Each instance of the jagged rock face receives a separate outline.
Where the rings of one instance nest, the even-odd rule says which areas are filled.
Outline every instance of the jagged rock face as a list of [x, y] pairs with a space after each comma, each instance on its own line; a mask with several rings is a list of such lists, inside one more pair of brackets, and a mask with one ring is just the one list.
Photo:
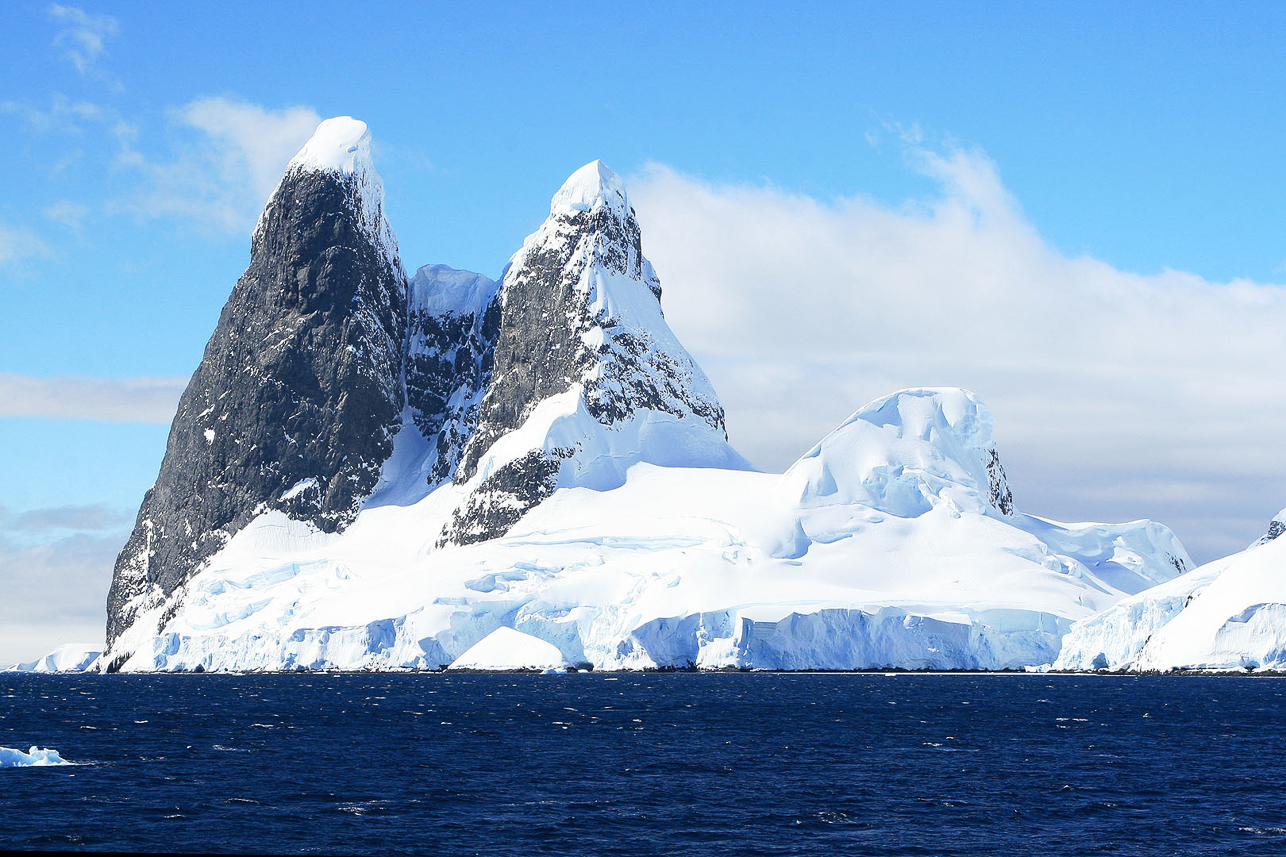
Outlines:
[[1269, 524], [1268, 528], [1264, 536], [1255, 542], [1252, 547], [1266, 544], [1275, 540], [1286, 533], [1286, 509], [1283, 509]]
[[[650, 411], [697, 423], [726, 443], [723, 409], [703, 373], [666, 327], [660, 308], [660, 281], [642, 253], [640, 228], [618, 177], [598, 161], [576, 172], [554, 198], [549, 218], [514, 257], [499, 289], [499, 320], [491, 376], [478, 406], [476, 422], [454, 475], [456, 484], [465, 484], [478, 475], [480, 462], [497, 441], [520, 429], [541, 403], [573, 390], [601, 434]], [[501, 536], [528, 509], [554, 492], [565, 462], [576, 458], [579, 448], [548, 443], [509, 460], [487, 474], [444, 532], [441, 543], [463, 544]]]
[[1014, 511], [1012, 492], [1008, 484], [1004, 468], [1000, 461], [998, 452], [993, 448], [987, 450], [987, 471], [989, 487], [989, 503], [1004, 515], [1012, 515]]
[[410, 282], [406, 371], [406, 394], [415, 424], [426, 439], [434, 440], [433, 460], [427, 469], [429, 485], [434, 487], [448, 480], [456, 469], [468, 439], [472, 436], [478, 419], [479, 402], [492, 375], [495, 342], [500, 330], [500, 308], [496, 283], [479, 274], [452, 269], [442, 264], [421, 267]]
[[370, 175], [315, 169], [305, 165], [290, 168], [268, 205], [253, 236], [250, 265], [235, 286], [201, 362], [180, 401], [158, 479], [143, 501], [135, 529], [117, 561], [108, 601], [108, 641], [114, 641], [138, 608], [168, 596], [235, 533], [265, 508], [276, 508], [331, 533], [349, 524], [378, 479], [380, 467], [391, 452], [402, 409], [401, 361], [406, 322], [406, 281]]

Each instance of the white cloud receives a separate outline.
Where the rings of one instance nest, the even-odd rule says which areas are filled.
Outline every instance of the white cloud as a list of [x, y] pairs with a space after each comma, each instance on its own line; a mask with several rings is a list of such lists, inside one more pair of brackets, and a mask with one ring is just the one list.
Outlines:
[[138, 194], [122, 206], [144, 218], [176, 216], [216, 233], [243, 235], [250, 229], [289, 161], [313, 133], [321, 118], [312, 108], [292, 107], [275, 110], [240, 101], [221, 97], [198, 99], [173, 112], [172, 120], [179, 133], [176, 148], [164, 159], [150, 159], [132, 148], [119, 162], [142, 172], [144, 182]]
[[50, 251], [44, 241], [32, 230], [25, 227], [15, 227], [0, 223], [0, 268], [28, 259], [48, 257]]
[[725, 402], [732, 442], [764, 469], [782, 469], [863, 402], [909, 386], [955, 385], [974, 389], [996, 412], [999, 449], [1012, 474], [1017, 502], [1026, 510], [1067, 520], [1154, 517], [1172, 525], [1194, 554], [1203, 559], [1243, 547], [1286, 500], [1286, 461], [1280, 456], [1280, 439], [1286, 436], [1286, 377], [1279, 360], [1286, 323], [1286, 288], [1241, 280], [1223, 285], [1172, 269], [1149, 275], [1121, 271], [1093, 258], [1065, 258], [1044, 240], [1000, 180], [996, 166], [982, 152], [912, 146], [913, 163], [940, 184], [937, 196], [890, 208], [863, 197], [827, 202], [763, 186], [711, 185], [655, 164], [629, 186], [644, 229], [644, 249], [661, 274], [668, 320], [712, 377]]
[[97, 378], [74, 376], [37, 377], [0, 372], [0, 417], [39, 417], [63, 419], [91, 419], [122, 422], [170, 423], [188, 379], [184, 377]]
[[48, 7], [49, 18], [62, 26], [54, 40], [55, 46], [63, 48], [63, 57], [69, 61], [82, 76], [104, 82], [115, 88], [120, 89], [120, 83], [98, 64], [106, 54], [106, 41], [120, 34], [119, 20], [109, 15], [88, 13], [78, 7], [53, 4]]

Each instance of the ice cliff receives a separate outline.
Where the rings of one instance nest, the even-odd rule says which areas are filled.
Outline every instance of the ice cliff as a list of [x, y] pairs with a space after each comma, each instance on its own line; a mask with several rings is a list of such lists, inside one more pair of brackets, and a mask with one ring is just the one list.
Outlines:
[[1055, 667], [1063, 669], [1102, 669], [1144, 671], [1198, 670], [1286, 670], [1286, 539], [1281, 538], [1286, 511], [1273, 518], [1266, 535], [1245, 551], [1211, 562], [1181, 577], [1125, 599], [1100, 614], [1075, 624], [1067, 637]]

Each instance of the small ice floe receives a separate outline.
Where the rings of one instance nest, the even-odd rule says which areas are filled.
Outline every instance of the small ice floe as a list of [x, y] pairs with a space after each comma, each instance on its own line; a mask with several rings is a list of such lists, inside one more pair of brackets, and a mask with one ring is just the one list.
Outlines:
[[44, 749], [33, 746], [26, 752], [12, 748], [0, 747], [0, 768], [11, 767], [25, 767], [71, 765], [72, 763], [62, 758], [58, 751], [53, 749]]

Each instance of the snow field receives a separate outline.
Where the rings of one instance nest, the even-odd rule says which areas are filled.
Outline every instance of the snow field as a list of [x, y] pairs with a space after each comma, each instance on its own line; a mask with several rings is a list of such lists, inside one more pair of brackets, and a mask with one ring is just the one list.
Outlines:
[[183, 591], [186, 607], [157, 634], [141, 633], [126, 670], [346, 668], [440, 668], [456, 662], [479, 642], [503, 627], [555, 646], [565, 664], [591, 663], [595, 669], [698, 668], [823, 669], [881, 668], [998, 669], [1050, 663], [1071, 624], [1177, 573], [1172, 558], [1187, 559], [1167, 529], [1151, 523], [1063, 525], [1023, 515], [1003, 515], [988, 503], [985, 466], [991, 419], [972, 395], [949, 389], [905, 391], [867, 406], [782, 475], [733, 470], [634, 464], [618, 488], [561, 488], [502, 538], [462, 547], [434, 548], [435, 536], [467, 487], [448, 484], [408, 505], [369, 505], [345, 533], [327, 536], [276, 511], [263, 514], [235, 537]]

